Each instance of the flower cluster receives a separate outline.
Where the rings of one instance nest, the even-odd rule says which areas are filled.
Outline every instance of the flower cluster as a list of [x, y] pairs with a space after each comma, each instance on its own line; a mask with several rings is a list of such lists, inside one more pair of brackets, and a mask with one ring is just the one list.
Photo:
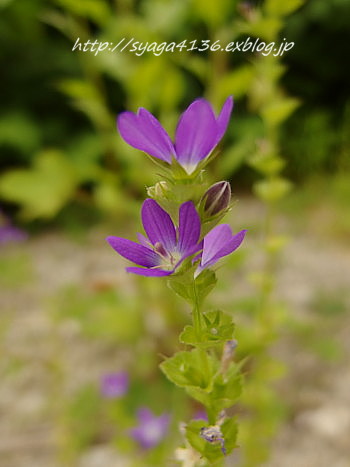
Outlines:
[[[185, 448], [175, 451], [176, 458], [183, 461], [185, 465], [194, 465], [197, 459], [204, 457], [211, 462], [230, 453], [236, 444], [236, 421], [232, 418], [226, 417], [225, 410], [236, 402], [241, 389], [241, 379], [238, 366], [232, 361], [236, 342], [233, 337], [234, 325], [231, 317], [220, 310], [212, 311], [202, 311], [203, 300], [216, 284], [216, 273], [211, 269], [222, 258], [236, 250], [244, 240], [246, 229], [233, 234], [229, 224], [220, 224], [221, 219], [230, 208], [231, 194], [230, 184], [226, 181], [220, 181], [208, 187], [205, 183], [204, 167], [212, 159], [211, 154], [223, 136], [227, 128], [233, 105], [233, 98], [228, 97], [217, 117], [210, 104], [204, 99], [196, 99], [182, 115], [176, 129], [174, 143], [156, 118], [145, 109], [140, 108], [137, 113], [125, 112], [118, 116], [117, 124], [120, 134], [127, 143], [151, 156], [164, 173], [164, 179], [147, 189], [148, 197], [142, 204], [141, 215], [144, 233], [137, 233], [138, 241], [111, 235], [106, 240], [117, 253], [134, 264], [126, 268], [127, 272], [143, 276], [166, 277], [170, 288], [192, 306], [192, 324], [185, 327], [179, 338], [181, 343], [193, 348], [177, 352], [174, 356], [166, 358], [159, 366], [168, 379], [176, 385], [185, 389], [190, 396], [205, 406], [206, 414], [184, 425]], [[129, 433], [143, 449], [155, 446], [162, 440], [169, 425], [169, 414], [155, 415], [143, 406], [138, 412], [138, 424]], [[127, 386], [125, 374], [107, 376], [103, 384], [103, 392], [106, 397], [120, 397]], [[222, 351], [221, 361], [218, 355], [220, 347]]]
[[[121, 237], [109, 236], [107, 241], [118, 254], [138, 265], [126, 268], [128, 272], [145, 276], [168, 276], [174, 274], [188, 257], [192, 257], [192, 263], [197, 265], [193, 277], [198, 276], [203, 270], [212, 266], [221, 258], [235, 251], [243, 241], [246, 230], [233, 234], [228, 224], [218, 225], [201, 238], [201, 218], [192, 199], [180, 205], [178, 213], [178, 226], [176, 226], [168, 213], [153, 198], [144, 200], [141, 211], [142, 223], [147, 237], [138, 233], [138, 243]], [[121, 135], [127, 143], [171, 165], [174, 159], [190, 174], [196, 171], [201, 161], [206, 159], [221, 139], [227, 127], [233, 104], [232, 96], [226, 100], [218, 118], [214, 113], [210, 104], [204, 99], [196, 99], [182, 115], [177, 126], [174, 145], [157, 119], [145, 109], [140, 108], [137, 113], [123, 112], [118, 118], [117, 124]], [[226, 210], [229, 204], [231, 191], [228, 182], [218, 182], [208, 189], [202, 197], [203, 210], [207, 216], [214, 216]]]

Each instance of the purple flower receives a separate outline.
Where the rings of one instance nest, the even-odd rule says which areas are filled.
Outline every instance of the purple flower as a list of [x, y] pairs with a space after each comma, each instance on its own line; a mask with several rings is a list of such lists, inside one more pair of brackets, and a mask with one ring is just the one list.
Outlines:
[[174, 157], [189, 175], [194, 171], [198, 164], [209, 155], [222, 138], [227, 128], [233, 105], [233, 99], [231, 95], [226, 100], [218, 117], [216, 117], [210, 103], [202, 98], [196, 99], [181, 116], [176, 129], [175, 138], [175, 143], [173, 144], [168, 134], [156, 118], [144, 108], [139, 108], [137, 114], [127, 111], [120, 114], [117, 120], [118, 130], [125, 141], [132, 146], [147, 153], [156, 158], [171, 164]]
[[153, 415], [151, 411], [147, 407], [143, 407], [138, 410], [138, 415], [137, 415], [139, 423], [137, 427], [133, 428], [130, 432], [133, 439], [139, 443], [142, 448], [147, 449], [154, 447], [162, 441], [166, 435], [168, 428], [170, 420], [170, 415], [165, 413], [158, 417]]
[[203, 239], [203, 249], [200, 255], [200, 263], [196, 271], [195, 276], [197, 276], [205, 269], [213, 265], [221, 258], [231, 253], [237, 249], [243, 241], [245, 236], [246, 230], [243, 230], [233, 236], [230, 226], [227, 224], [222, 224], [213, 228]]
[[201, 420], [208, 421], [208, 419], [206, 411], [203, 409], [199, 410], [197, 410], [194, 415], [192, 419], [195, 420]]
[[121, 397], [126, 394], [129, 384], [129, 378], [127, 372], [119, 372], [117, 373], [113, 373], [104, 375], [101, 381], [101, 393], [104, 397], [109, 398], [117, 398]]
[[201, 229], [200, 219], [193, 202], [189, 201], [182, 204], [179, 209], [179, 228], [176, 229], [168, 213], [161, 208], [157, 202], [152, 199], [146, 199], [143, 204], [141, 212], [143, 225], [148, 238], [138, 233], [139, 243], [134, 242], [123, 238], [112, 236], [107, 238], [108, 243], [123, 257], [142, 267], [129, 267], [125, 269], [128, 271], [139, 275], [150, 276], [164, 276], [171, 275], [184, 260], [201, 249], [201, 244], [198, 243]]
[[27, 233], [18, 228], [11, 225], [3, 225], [5, 226], [0, 226], [0, 245], [2, 244], [4, 245], [8, 243], [15, 243], [25, 241], [28, 237]]

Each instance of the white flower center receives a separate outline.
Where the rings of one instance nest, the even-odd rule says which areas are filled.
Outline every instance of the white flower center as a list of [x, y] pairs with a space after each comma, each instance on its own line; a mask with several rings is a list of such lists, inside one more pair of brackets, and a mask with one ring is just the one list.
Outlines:
[[181, 258], [181, 254], [177, 251], [175, 250], [171, 252], [167, 251], [161, 242], [157, 242], [154, 246], [154, 250], [161, 258], [161, 263], [156, 267], [166, 270], [173, 270], [176, 265], [180, 260]]

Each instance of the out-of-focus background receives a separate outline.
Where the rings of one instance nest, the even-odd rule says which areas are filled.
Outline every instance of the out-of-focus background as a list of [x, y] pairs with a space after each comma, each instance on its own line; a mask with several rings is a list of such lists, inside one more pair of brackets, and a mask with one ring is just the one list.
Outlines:
[[[280, 467], [349, 466], [350, 452], [349, 282], [350, 272], [350, 139], [349, 72], [346, 53], [349, 36], [350, 4], [348, 0], [298, 0], [249, 2], [225, 0], [137, 0], [0, 0], [1, 77], [0, 146], [0, 346], [1, 350], [0, 423], [0, 467], [17, 467], [175, 465], [171, 454], [180, 441], [177, 422], [191, 418], [202, 408], [193, 405], [164, 379], [157, 367], [162, 357], [178, 349], [177, 335], [189, 318], [187, 306], [172, 296], [162, 281], [131, 277], [124, 272], [125, 264], [103, 240], [109, 233], [134, 239], [140, 227], [139, 209], [147, 188], [158, 181], [156, 167], [144, 154], [127, 146], [116, 132], [115, 117], [119, 112], [144, 107], [155, 114], [172, 136], [180, 113], [197, 97], [206, 96], [218, 113], [227, 95], [234, 95], [235, 106], [230, 125], [210, 170], [213, 181], [230, 179], [235, 203], [228, 220], [235, 230], [249, 228], [248, 242], [219, 269], [220, 286], [210, 299], [213, 306], [231, 312], [236, 320], [242, 354], [256, 355], [259, 371], [238, 412], [242, 420], [242, 452], [231, 461], [233, 465]], [[72, 49], [77, 39], [118, 43], [123, 37], [145, 43], [219, 41], [223, 44], [249, 39], [270, 43], [295, 42], [294, 47], [280, 57], [261, 53], [182, 50], [160, 54], [103, 51], [97, 54]], [[172, 408], [169, 434], [152, 448], [144, 452], [129, 430], [137, 425], [137, 410], [146, 405], [157, 417]], [[129, 383], [109, 396], [102, 382], [110, 374], [125, 375]], [[256, 304], [268, 296], [273, 318], [257, 325]], [[259, 344], [267, 325], [274, 331], [262, 352]]]

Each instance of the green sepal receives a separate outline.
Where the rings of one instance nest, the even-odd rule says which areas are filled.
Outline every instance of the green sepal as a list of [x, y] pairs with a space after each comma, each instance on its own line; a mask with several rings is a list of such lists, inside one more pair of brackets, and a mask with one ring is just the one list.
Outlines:
[[192, 325], [186, 325], [179, 338], [181, 343], [195, 346], [210, 347], [216, 344], [220, 344], [233, 338], [234, 325], [232, 321], [231, 316], [219, 310], [208, 312], [202, 315], [205, 325], [202, 329], [201, 335], [199, 337]]
[[208, 422], [201, 420], [195, 420], [190, 422], [186, 427], [186, 437], [191, 446], [195, 449], [205, 458], [210, 462], [214, 462], [223, 458], [224, 454], [222, 450], [223, 446], [227, 454], [230, 454], [235, 447], [237, 447], [237, 439], [238, 429], [236, 420], [233, 418], [227, 418], [220, 427], [220, 428], [224, 441], [224, 445], [219, 442], [212, 443], [206, 440], [200, 435], [201, 429], [210, 426]]

